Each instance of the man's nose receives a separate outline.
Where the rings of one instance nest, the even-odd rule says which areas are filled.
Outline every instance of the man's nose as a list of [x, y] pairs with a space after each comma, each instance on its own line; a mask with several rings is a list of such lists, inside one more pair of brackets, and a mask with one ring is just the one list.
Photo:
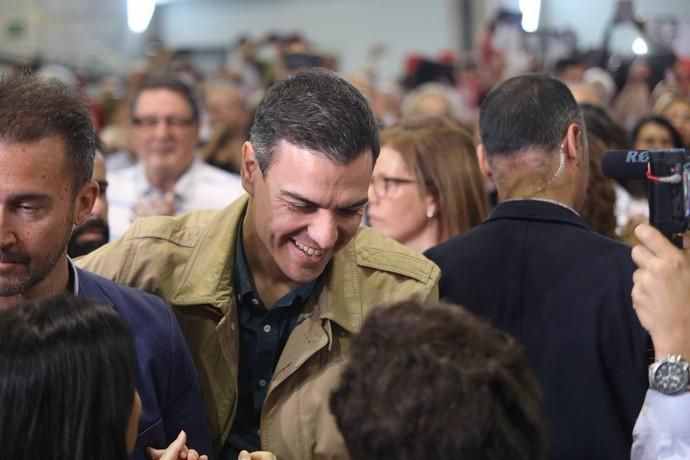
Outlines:
[[338, 230], [334, 213], [328, 210], [320, 210], [316, 215], [313, 222], [310, 224], [308, 232], [309, 237], [322, 249], [332, 248], [335, 244], [338, 238]]
[[10, 219], [3, 207], [0, 206], [0, 247], [6, 247], [12, 245], [16, 243], [16, 234], [14, 230], [11, 225]]
[[158, 119], [154, 128], [154, 133], [156, 137], [163, 138], [168, 136], [170, 131], [170, 127], [168, 121], [164, 118], [160, 118], [162, 119]]

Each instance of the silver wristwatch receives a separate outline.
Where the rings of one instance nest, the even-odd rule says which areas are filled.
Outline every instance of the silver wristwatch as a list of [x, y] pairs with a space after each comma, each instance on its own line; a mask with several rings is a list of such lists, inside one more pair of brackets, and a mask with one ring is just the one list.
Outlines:
[[689, 389], [690, 368], [690, 364], [679, 355], [666, 355], [649, 366], [649, 388], [668, 395], [673, 395], [678, 394]]

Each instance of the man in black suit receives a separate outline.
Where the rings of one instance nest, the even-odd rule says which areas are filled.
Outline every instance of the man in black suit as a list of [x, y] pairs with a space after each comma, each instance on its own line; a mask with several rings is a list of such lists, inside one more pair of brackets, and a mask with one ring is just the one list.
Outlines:
[[480, 131], [482, 143], [477, 150], [481, 171], [495, 182], [500, 203], [484, 223], [468, 232], [428, 251], [426, 255], [441, 267], [440, 297], [462, 305], [519, 338], [525, 347], [544, 394], [544, 411], [550, 430], [550, 459], [621, 459], [629, 457], [634, 422], [643, 402], [646, 385], [647, 337], [634, 314], [630, 296], [634, 266], [627, 247], [595, 233], [579, 214], [585, 200], [588, 171], [588, 149], [584, 124], [579, 108], [565, 85], [546, 75], [524, 75], [507, 80], [490, 93], [482, 104], [480, 115]]

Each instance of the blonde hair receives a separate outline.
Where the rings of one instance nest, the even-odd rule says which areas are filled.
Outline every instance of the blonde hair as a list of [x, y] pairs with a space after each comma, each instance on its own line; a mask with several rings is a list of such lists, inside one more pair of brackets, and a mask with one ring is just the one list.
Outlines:
[[409, 93], [402, 99], [401, 110], [403, 117], [423, 116], [424, 114], [420, 113], [419, 108], [421, 102], [428, 97], [437, 97], [442, 99], [445, 103], [447, 107], [447, 116], [455, 120], [461, 121], [464, 109], [461, 101], [457, 93], [454, 89], [448, 85], [436, 82], [428, 82], [421, 85]]
[[678, 103], [682, 103], [686, 105], [690, 106], [690, 99], [689, 99], [674, 91], [668, 90], [660, 95], [654, 104], [652, 110], [653, 113], [657, 114], [662, 115], [673, 105]]
[[381, 145], [389, 146], [398, 152], [409, 170], [417, 178], [419, 194], [430, 193], [435, 194], [438, 204], [438, 216], [441, 229], [440, 242], [462, 233], [482, 222], [488, 214], [489, 204], [470, 132], [457, 123], [447, 118], [424, 116], [418, 116], [404, 119], [381, 132]]

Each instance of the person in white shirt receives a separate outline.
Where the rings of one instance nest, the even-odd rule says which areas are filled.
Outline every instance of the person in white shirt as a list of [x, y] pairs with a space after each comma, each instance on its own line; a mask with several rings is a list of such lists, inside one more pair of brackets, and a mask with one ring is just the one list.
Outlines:
[[634, 274], [632, 297], [635, 310], [640, 321], [652, 338], [656, 362], [650, 366], [650, 386], [633, 432], [632, 460], [677, 460], [690, 458], [690, 394], [688, 390], [690, 350], [690, 250], [690, 237], [686, 234], [684, 238], [684, 250], [676, 249], [657, 229], [643, 223], [634, 230], [640, 243], [632, 249], [632, 257], [638, 267]]
[[140, 216], [159, 215], [176, 215], [199, 209], [215, 209], [223, 207], [244, 193], [239, 177], [204, 163], [199, 157], [196, 150], [199, 137], [200, 108], [192, 88], [175, 76], [158, 76], [145, 81], [134, 96], [130, 110], [130, 116], [133, 127], [133, 142], [139, 161], [136, 165], [108, 174], [108, 200], [110, 204], [109, 217], [111, 239], [116, 239], [125, 232], [133, 220]]

